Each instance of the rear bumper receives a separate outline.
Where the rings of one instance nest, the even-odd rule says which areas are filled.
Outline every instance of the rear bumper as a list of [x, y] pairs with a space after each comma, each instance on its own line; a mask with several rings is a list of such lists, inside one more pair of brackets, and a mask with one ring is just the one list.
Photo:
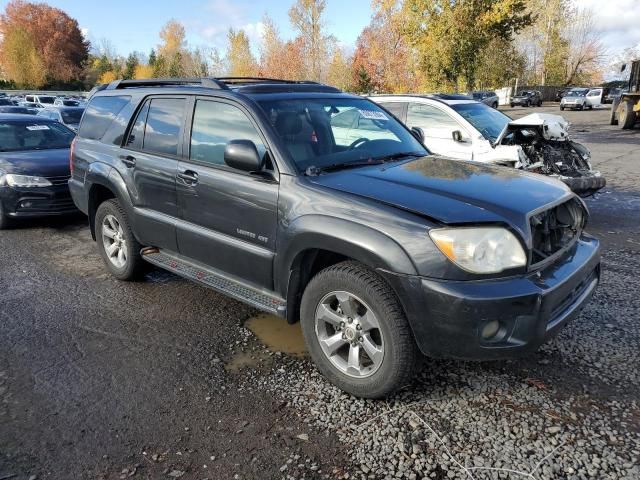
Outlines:
[[[480, 360], [516, 357], [532, 352], [574, 318], [592, 295], [600, 279], [600, 266], [599, 243], [595, 238], [584, 235], [564, 257], [542, 271], [512, 278], [461, 282], [437, 280], [413, 276], [403, 276], [382, 272], [398, 293], [412, 328], [417, 343], [422, 352], [428, 356]], [[496, 335], [490, 338], [483, 338], [482, 331], [492, 322], [498, 322], [499, 327]]]
[[29, 188], [9, 187], [0, 187], [0, 200], [2, 204], [4, 214], [13, 218], [25, 218], [51, 216], [66, 215], [78, 212], [71, 198], [67, 184], [60, 184], [47, 187], [33, 187]]

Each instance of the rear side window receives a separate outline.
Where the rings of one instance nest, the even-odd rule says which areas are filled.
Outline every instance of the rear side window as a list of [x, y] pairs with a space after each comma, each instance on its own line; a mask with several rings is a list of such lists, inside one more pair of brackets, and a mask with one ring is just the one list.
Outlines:
[[131, 96], [102, 96], [100, 97], [94, 97], [89, 104], [87, 108], [80, 127], [79, 136], [85, 138], [95, 140], [100, 140], [104, 135], [115, 118], [129, 101]]
[[[184, 118], [184, 111], [185, 99], [157, 99], [151, 100], [147, 116], [143, 144], [143, 150], [154, 153], [176, 156], [178, 153], [178, 146], [180, 138], [180, 132]], [[134, 131], [136, 127], [134, 124]]]
[[398, 118], [401, 119], [404, 117], [404, 108], [406, 104], [405, 103], [397, 102], [391, 102], [387, 103], [380, 103], [382, 106]]

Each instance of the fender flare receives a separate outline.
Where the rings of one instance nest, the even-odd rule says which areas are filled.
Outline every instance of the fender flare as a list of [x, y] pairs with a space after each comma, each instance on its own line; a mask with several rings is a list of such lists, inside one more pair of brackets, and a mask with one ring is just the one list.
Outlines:
[[374, 269], [381, 269], [409, 275], [417, 275], [416, 267], [406, 251], [392, 238], [370, 227], [344, 219], [315, 214], [298, 217], [289, 225], [284, 233], [284, 238], [279, 247], [283, 253], [276, 256], [274, 268], [274, 282], [277, 291], [281, 292], [285, 298], [288, 293], [290, 275], [293, 270], [297, 268], [295, 264], [300, 258], [303, 252], [316, 249], [334, 252], [362, 263]]

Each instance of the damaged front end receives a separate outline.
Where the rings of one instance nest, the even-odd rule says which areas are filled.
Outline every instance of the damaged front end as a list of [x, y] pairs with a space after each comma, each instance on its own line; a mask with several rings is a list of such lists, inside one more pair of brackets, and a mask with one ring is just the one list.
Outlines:
[[592, 169], [590, 162], [590, 151], [581, 144], [571, 141], [568, 134], [569, 124], [565, 119], [559, 116], [550, 114], [532, 114], [508, 123], [496, 142], [496, 146], [502, 145], [519, 146], [521, 150], [516, 168], [557, 178], [565, 183], [577, 194], [584, 197], [592, 195], [605, 186], [606, 182], [599, 172]]

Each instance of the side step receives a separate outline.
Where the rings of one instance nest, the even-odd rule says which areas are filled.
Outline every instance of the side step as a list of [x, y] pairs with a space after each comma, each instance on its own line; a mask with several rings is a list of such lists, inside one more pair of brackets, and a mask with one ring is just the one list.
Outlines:
[[157, 266], [218, 291], [223, 294], [248, 304], [263, 311], [285, 317], [286, 313], [286, 301], [271, 292], [254, 287], [237, 280], [222, 272], [196, 263], [174, 254], [165, 252], [153, 247], [147, 247], [140, 252], [143, 259]]

